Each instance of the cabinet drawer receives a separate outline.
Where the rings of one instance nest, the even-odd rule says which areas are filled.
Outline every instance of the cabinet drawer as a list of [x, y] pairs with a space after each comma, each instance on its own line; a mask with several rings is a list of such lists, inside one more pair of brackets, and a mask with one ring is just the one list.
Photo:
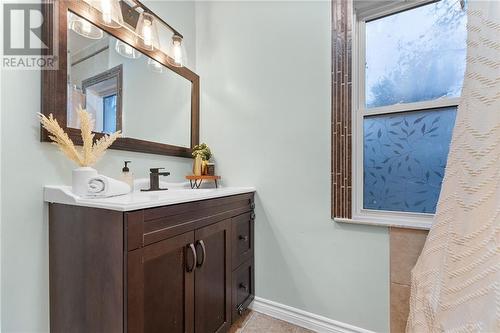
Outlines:
[[232, 218], [232, 264], [233, 270], [253, 256], [254, 242], [254, 220], [255, 216], [253, 211]]
[[242, 314], [247, 308], [254, 299], [254, 262], [253, 257], [244, 263], [237, 269], [233, 271], [232, 278], [232, 322], [234, 323]]
[[253, 193], [247, 193], [238, 195], [231, 196], [173, 205], [125, 213], [125, 217], [127, 226], [127, 249], [130, 251], [145, 246], [215, 223], [252, 210], [253, 204]]

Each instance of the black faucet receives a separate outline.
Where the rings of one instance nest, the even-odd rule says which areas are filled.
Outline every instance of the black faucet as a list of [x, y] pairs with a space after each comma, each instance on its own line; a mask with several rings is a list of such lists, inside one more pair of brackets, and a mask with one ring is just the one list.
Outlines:
[[150, 188], [148, 189], [141, 189], [141, 191], [154, 191], [169, 190], [166, 188], [160, 188], [159, 185], [159, 176], [169, 176], [171, 172], [160, 172], [158, 171], [165, 168], [151, 168], [150, 171]]

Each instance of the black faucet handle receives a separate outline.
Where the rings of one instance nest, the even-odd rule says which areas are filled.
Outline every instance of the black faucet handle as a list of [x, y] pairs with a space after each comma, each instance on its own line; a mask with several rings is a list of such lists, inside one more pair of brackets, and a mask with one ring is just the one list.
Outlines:
[[153, 173], [159, 173], [159, 170], [162, 170], [166, 168], [150, 168], [150, 172]]

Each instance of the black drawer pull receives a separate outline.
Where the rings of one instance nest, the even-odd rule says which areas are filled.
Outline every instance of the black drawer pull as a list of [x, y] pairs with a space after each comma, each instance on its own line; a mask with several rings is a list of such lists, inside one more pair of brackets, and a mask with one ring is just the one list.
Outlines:
[[245, 283], [240, 283], [239, 286], [239, 288], [247, 292], [248, 292], [248, 285], [244, 284]]
[[255, 204], [253, 201], [250, 206], [252, 210], [253, 209], [255, 208]]
[[251, 213], [250, 218], [252, 220], [256, 219], [255, 218], [255, 213]]
[[240, 235], [239, 238], [239, 240], [247, 242], [245, 241], [248, 241], [249, 237], [247, 236]]

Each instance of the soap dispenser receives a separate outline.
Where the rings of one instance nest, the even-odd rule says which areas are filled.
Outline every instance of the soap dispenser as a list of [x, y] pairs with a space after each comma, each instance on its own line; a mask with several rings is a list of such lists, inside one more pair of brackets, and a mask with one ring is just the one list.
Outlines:
[[128, 164], [132, 162], [130, 161], [124, 161], [124, 166], [122, 169], [122, 173], [121, 180], [129, 185], [131, 189], [131, 193], [134, 189], [134, 177], [132, 172], [131, 174]]

